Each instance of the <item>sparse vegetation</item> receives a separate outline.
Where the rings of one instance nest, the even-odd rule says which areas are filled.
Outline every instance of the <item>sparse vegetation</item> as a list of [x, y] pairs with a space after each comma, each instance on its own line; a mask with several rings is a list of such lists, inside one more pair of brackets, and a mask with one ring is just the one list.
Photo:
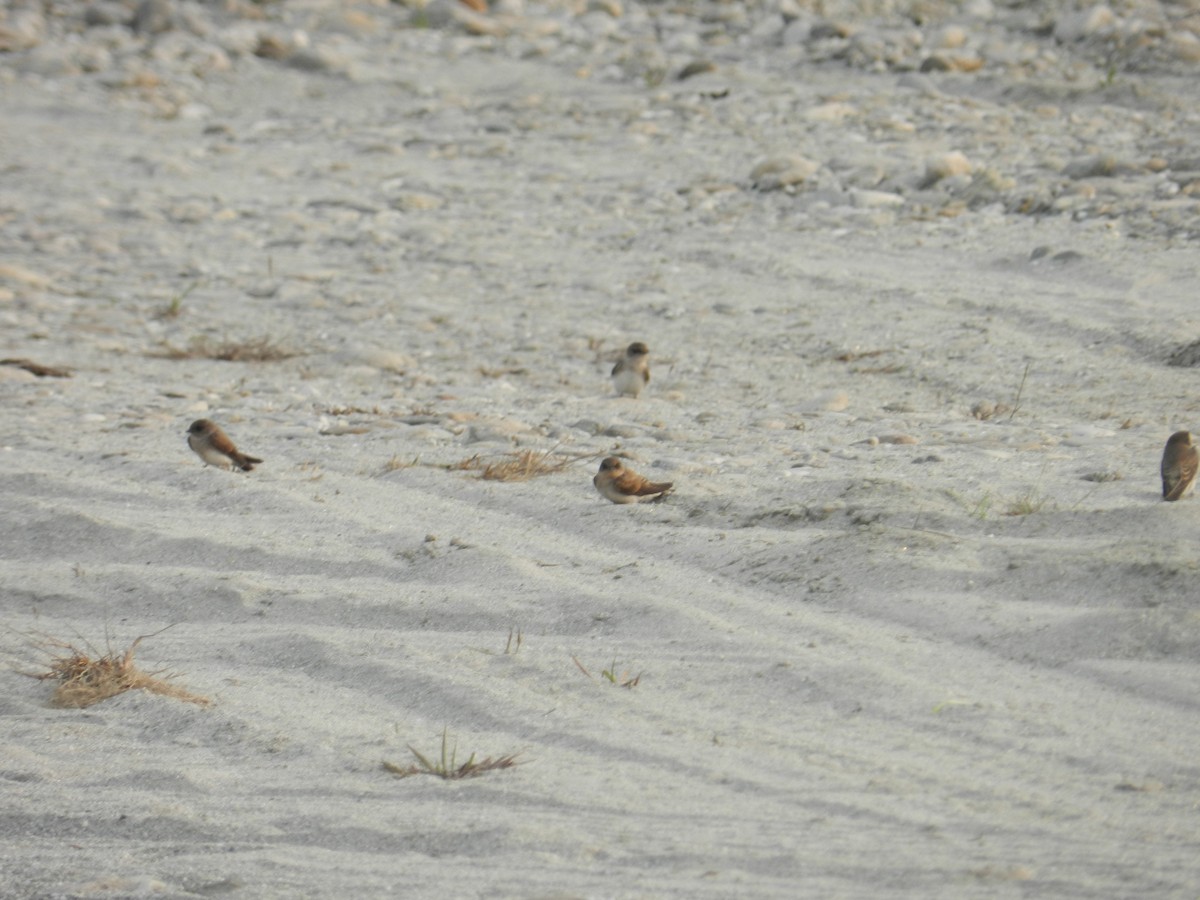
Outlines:
[[527, 481], [537, 477], [561, 472], [579, 460], [594, 457], [591, 453], [574, 455], [558, 454], [555, 447], [545, 451], [525, 450], [507, 454], [503, 458], [488, 462], [476, 455], [449, 466], [448, 469], [466, 471], [479, 470], [481, 479], [503, 481]]
[[1031, 490], [1010, 501], [1004, 509], [1004, 516], [1026, 516], [1040, 511], [1045, 505], [1048, 498]]
[[507, 655], [514, 655], [519, 652], [523, 643], [523, 632], [520, 628], [514, 629], [510, 628], [504, 652]]
[[161, 677], [161, 672], [146, 673], [134, 664], [135, 650], [142, 640], [153, 635], [143, 635], [135, 639], [122, 654], [110, 650], [103, 654], [89, 646], [82, 648], [54, 638], [43, 638], [38, 642], [42, 648], [56, 654], [46, 672], [32, 675], [40, 680], [52, 680], [59, 682], [51, 699], [52, 705], [69, 708], [83, 708], [128, 691], [137, 689], [200, 705], [209, 705], [208, 698], [192, 693], [168, 680], [171, 676]]
[[195, 290], [200, 285], [200, 281], [193, 281], [190, 285], [181, 292], [174, 295], [168, 303], [158, 309], [155, 315], [155, 317], [161, 320], [167, 320], [177, 318], [183, 312], [183, 303], [187, 296]]
[[1123, 476], [1122, 472], [1109, 470], [1111, 471], [1099, 471], [1088, 473], [1083, 476], [1083, 480], [1098, 483], [1104, 483], [1122, 480]]
[[412, 458], [411, 460], [403, 459], [397, 454], [383, 464], [381, 475], [395, 471], [415, 467], [420, 464], [420, 459], [419, 455]]
[[448, 780], [457, 780], [479, 776], [491, 771], [513, 767], [520, 764], [516, 761], [517, 753], [477, 760], [474, 753], [462, 764], [457, 763], [457, 741], [451, 746], [449, 742], [447, 730], [443, 729], [440, 756], [436, 759], [431, 759], [408, 744], [408, 748], [418, 762], [406, 766], [384, 761], [383, 766], [385, 770], [401, 778], [424, 774], [439, 777]]
[[[641, 673], [633, 677], [628, 670], [619, 673], [616, 662], [614, 659], [609, 667], [600, 672], [603, 679], [616, 686], [628, 689], [635, 687], [640, 683]], [[577, 657], [571, 656], [573, 661], [583, 674], [591, 680], [596, 681], [596, 679]]]
[[1022, 397], [1024, 389], [1030, 369], [1031, 364], [1027, 363], [1024, 369], [1023, 374], [1011, 407], [1008, 418], [1011, 421], [1020, 409]]

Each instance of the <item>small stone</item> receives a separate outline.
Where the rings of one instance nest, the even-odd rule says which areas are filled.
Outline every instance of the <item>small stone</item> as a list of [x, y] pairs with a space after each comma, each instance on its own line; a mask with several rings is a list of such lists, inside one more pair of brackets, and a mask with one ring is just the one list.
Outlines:
[[831, 390], [820, 393], [802, 405], [802, 412], [842, 412], [849, 406], [850, 400], [849, 396], [845, 391], [837, 390]]
[[488, 442], [498, 442], [509, 443], [519, 434], [528, 433], [531, 429], [525, 423], [506, 418], [496, 417], [477, 421], [468, 427], [465, 443]]
[[701, 59], [692, 61], [683, 67], [675, 78], [680, 82], [699, 75], [714, 72], [716, 69], [716, 65], [710, 61]]
[[974, 417], [980, 421], [984, 421], [1001, 416], [1011, 411], [1011, 406], [1005, 403], [993, 403], [989, 401], [978, 401], [971, 408], [971, 412]]
[[33, 10], [27, 9], [12, 13], [6, 20], [0, 22], [0, 52], [14, 52], [29, 49], [36, 46], [42, 41], [45, 30], [45, 22], [41, 15]]
[[891, 192], [855, 189], [850, 191], [850, 197], [852, 205], [857, 208], [889, 208], [902, 206], [906, 202], [904, 197]]
[[624, 10], [620, 0], [589, 0], [588, 7], [588, 11], [600, 11], [606, 13], [614, 18], [619, 18], [624, 14]]
[[759, 163], [751, 171], [750, 176], [754, 189], [764, 192], [783, 189], [803, 183], [818, 171], [820, 167], [818, 163], [797, 155], [791, 155], [770, 158]]
[[389, 202], [392, 207], [403, 212], [415, 212], [432, 210], [440, 208], [445, 204], [445, 200], [437, 195], [420, 192], [407, 192], [399, 195]]
[[135, 34], [158, 34], [171, 30], [174, 26], [172, 7], [169, 0], [144, 0], [135, 11], [130, 24]]
[[1103, 177], [1110, 177], [1117, 173], [1118, 163], [1115, 157], [1105, 154], [1099, 154], [1073, 160], [1063, 168], [1062, 174], [1069, 178], [1077, 180], [1086, 178]]
[[1061, 43], [1071, 43], [1096, 34], [1102, 30], [1113, 27], [1117, 18], [1109, 7], [1101, 5], [1066, 14], [1055, 25], [1054, 36]]
[[1195, 367], [1200, 366], [1200, 339], [1179, 348], [1171, 354], [1167, 361], [1167, 365], [1179, 367]]
[[1187, 62], [1200, 62], [1200, 37], [1189, 31], [1182, 31], [1174, 30], [1168, 36], [1166, 44], [1167, 48], [1175, 58]]
[[931, 72], [971, 72], [978, 71], [983, 65], [982, 58], [975, 56], [962, 56], [943, 54], [934, 54], [922, 61], [919, 71], [924, 73]]
[[920, 189], [925, 189], [943, 179], [954, 176], [969, 175], [972, 171], [972, 165], [969, 159], [962, 153], [958, 151], [941, 154], [926, 161], [924, 175], [919, 184]]
[[84, 23], [89, 27], [100, 27], [124, 25], [130, 25], [129, 13], [121, 4], [113, 2], [95, 2], [88, 5], [84, 12]]
[[274, 35], [264, 34], [259, 37], [256, 45], [252, 51], [254, 55], [264, 59], [277, 60], [285, 59], [293, 54], [294, 48], [288, 43]]
[[40, 273], [15, 264], [0, 264], [0, 280], [6, 280], [20, 283], [32, 288], [40, 290], [48, 289], [52, 283], [50, 278]]
[[457, 6], [454, 10], [454, 20], [469, 34], [485, 36], [504, 36], [508, 31], [508, 26], [499, 20], [486, 15], [475, 12], [463, 6]]
[[604, 429], [603, 434], [610, 437], [629, 438], [637, 437], [642, 433], [641, 430], [633, 426], [614, 424]]
[[966, 30], [960, 26], [954, 25], [947, 25], [934, 34], [929, 46], [940, 49], [959, 49], [966, 45], [968, 37]]
[[829, 102], [812, 107], [804, 112], [804, 118], [810, 121], [819, 122], [835, 122], [854, 117], [858, 114], [858, 109], [849, 103], [841, 102]]

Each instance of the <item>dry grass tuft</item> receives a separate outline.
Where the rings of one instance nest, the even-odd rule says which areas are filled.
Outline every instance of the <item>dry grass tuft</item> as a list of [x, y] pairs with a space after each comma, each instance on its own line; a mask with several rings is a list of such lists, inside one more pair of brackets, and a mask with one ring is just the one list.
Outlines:
[[382, 765], [385, 770], [401, 778], [424, 774], [431, 775], [448, 780], [457, 780], [479, 776], [492, 771], [514, 767], [520, 764], [516, 760], [517, 754], [509, 754], [499, 757], [488, 757], [477, 761], [474, 752], [462, 765], [458, 764], [456, 759], [457, 741], [453, 746], [449, 746], [447, 731], [443, 729], [440, 758], [432, 761], [409, 744], [408, 748], [418, 762], [404, 767], [384, 760]]
[[84, 708], [130, 690], [140, 689], [198, 705], [208, 705], [210, 700], [171, 683], [158, 672], [146, 673], [134, 664], [134, 652], [143, 639], [153, 635], [143, 635], [134, 640], [122, 655], [110, 650], [101, 656], [94, 648], [81, 649], [72, 644], [51, 638], [43, 639], [42, 646], [52, 652], [63, 651], [53, 658], [48, 671], [33, 676], [41, 680], [54, 680], [59, 683], [51, 699], [52, 705], [67, 708]]
[[525, 450], [508, 454], [499, 461], [486, 462], [477, 455], [448, 466], [448, 470], [480, 470], [480, 477], [485, 480], [510, 481], [527, 481], [536, 477], [553, 474], [563, 471], [576, 462], [594, 456], [594, 454], [566, 455], [555, 453], [556, 447], [545, 451]]
[[401, 458], [397, 453], [391, 459], [384, 463], [380, 474], [384, 474], [403, 469], [415, 467], [420, 464], [420, 459], [419, 455], [414, 457], [410, 460]]
[[180, 348], [167, 344], [163, 350], [148, 354], [154, 357], [175, 360], [200, 359], [240, 362], [274, 362], [289, 359], [300, 355], [296, 352], [285, 348], [266, 336], [238, 341], [225, 340], [220, 341], [204, 336], [199, 336], [192, 339], [186, 348]]
[[1004, 516], [1027, 516], [1041, 511], [1048, 501], [1047, 497], [1031, 490], [1009, 502], [1003, 512]]

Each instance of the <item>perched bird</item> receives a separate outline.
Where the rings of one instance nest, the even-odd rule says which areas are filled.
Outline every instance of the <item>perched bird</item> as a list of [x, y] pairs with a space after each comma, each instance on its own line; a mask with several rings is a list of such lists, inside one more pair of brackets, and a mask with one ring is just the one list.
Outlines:
[[630, 469], [626, 469], [621, 460], [615, 457], [607, 457], [601, 462], [598, 473], [594, 477], [593, 482], [599, 492], [613, 503], [624, 504], [661, 500], [672, 488], [674, 483], [653, 483]]
[[650, 380], [650, 374], [647, 362], [648, 349], [643, 342], [634, 342], [628, 346], [625, 356], [617, 362], [612, 370], [611, 375], [616, 392], [620, 395], [636, 398]]
[[241, 453], [221, 428], [210, 420], [200, 419], [193, 422], [188, 429], [188, 445], [206, 464], [227, 469], [235, 467], [247, 472], [263, 460]]
[[1165, 446], [1161, 466], [1163, 489], [1163, 499], [1167, 501], [1177, 501], [1192, 491], [1200, 461], [1200, 456], [1189, 431], [1178, 431], [1170, 436]]

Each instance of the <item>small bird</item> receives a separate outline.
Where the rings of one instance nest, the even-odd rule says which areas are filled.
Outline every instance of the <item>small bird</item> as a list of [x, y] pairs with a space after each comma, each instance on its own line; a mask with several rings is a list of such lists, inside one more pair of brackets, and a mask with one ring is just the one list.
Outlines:
[[647, 361], [648, 349], [643, 342], [634, 342], [628, 346], [625, 356], [614, 365], [611, 375], [616, 392], [620, 395], [636, 398], [651, 378]]
[[674, 483], [653, 483], [630, 469], [626, 469], [621, 460], [615, 457], [607, 457], [601, 462], [598, 473], [594, 477], [593, 482], [598, 491], [613, 503], [622, 504], [661, 500], [672, 488]]
[[241, 453], [221, 428], [210, 420], [200, 419], [193, 422], [188, 429], [188, 445], [206, 464], [227, 469], [235, 467], [245, 471], [250, 471], [263, 460]]
[[1193, 489], [1200, 457], [1189, 431], [1178, 431], [1170, 436], [1165, 446], [1161, 466], [1163, 489], [1163, 499], [1167, 501], [1176, 501], [1190, 493]]

